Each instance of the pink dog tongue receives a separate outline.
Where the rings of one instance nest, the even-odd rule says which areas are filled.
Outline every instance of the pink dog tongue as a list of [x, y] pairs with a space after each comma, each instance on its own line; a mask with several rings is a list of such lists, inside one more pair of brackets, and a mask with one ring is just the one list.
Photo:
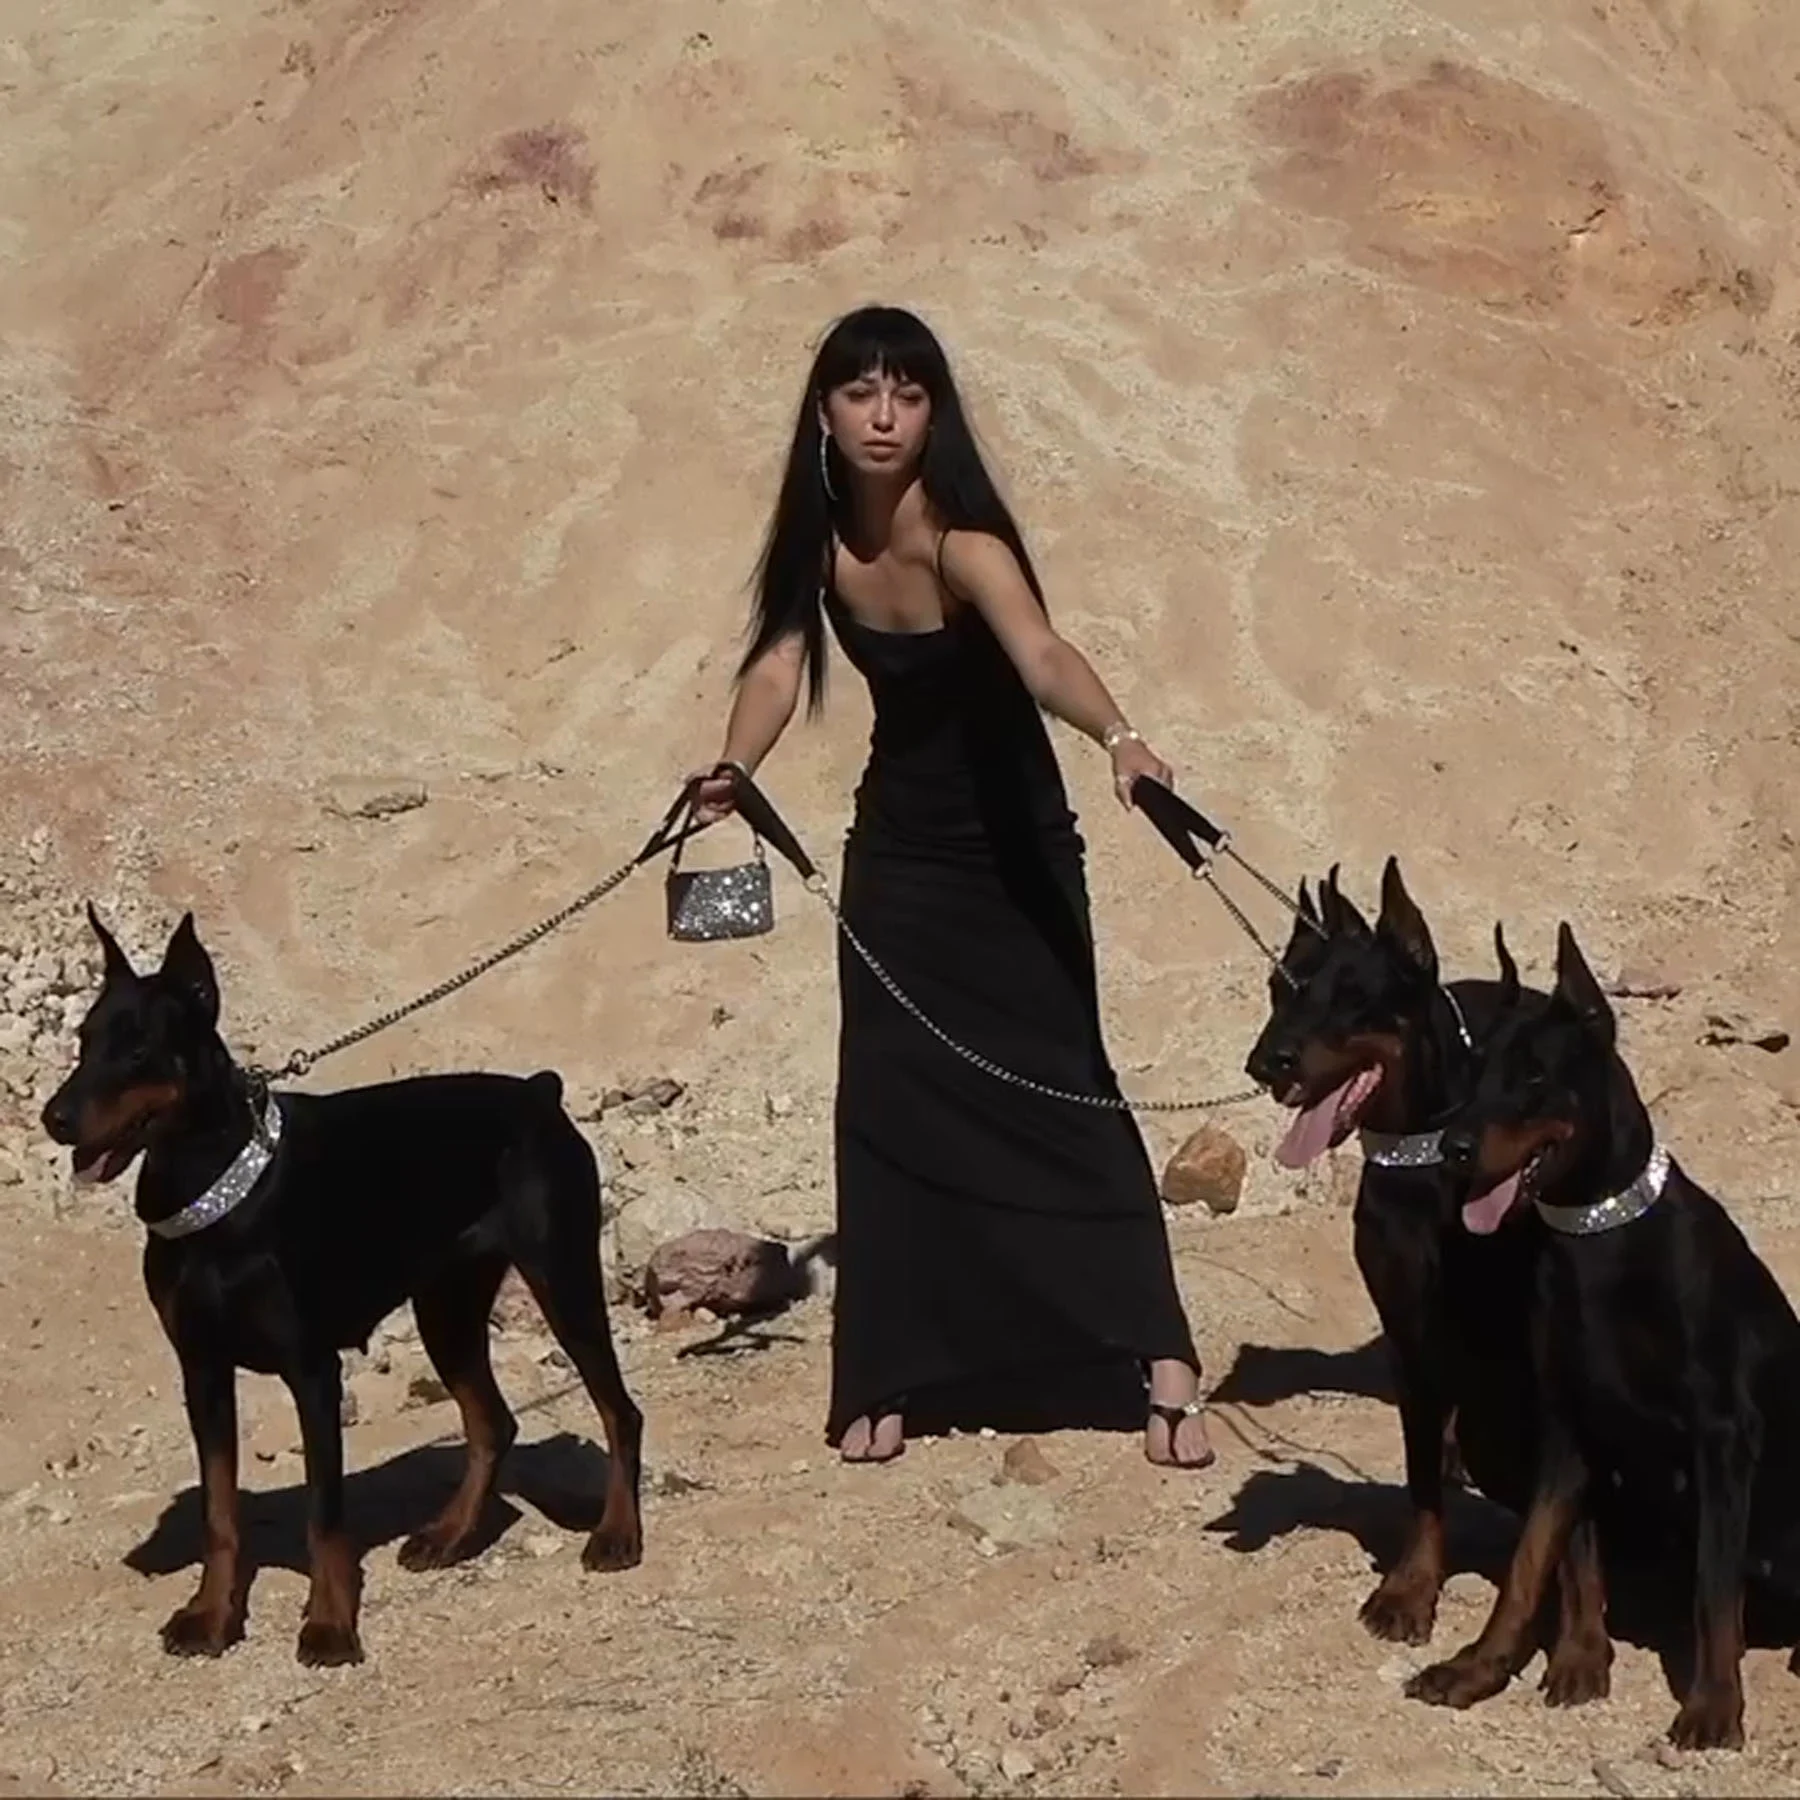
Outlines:
[[1276, 1161], [1286, 1168], [1297, 1169], [1305, 1167], [1324, 1153], [1330, 1146], [1339, 1108], [1359, 1077], [1354, 1075], [1340, 1086], [1312, 1105], [1299, 1112], [1288, 1132], [1274, 1152]]
[[1522, 1178], [1521, 1172], [1508, 1177], [1484, 1195], [1466, 1202], [1462, 1210], [1463, 1223], [1470, 1232], [1480, 1235], [1489, 1235], [1499, 1227], [1515, 1201]]

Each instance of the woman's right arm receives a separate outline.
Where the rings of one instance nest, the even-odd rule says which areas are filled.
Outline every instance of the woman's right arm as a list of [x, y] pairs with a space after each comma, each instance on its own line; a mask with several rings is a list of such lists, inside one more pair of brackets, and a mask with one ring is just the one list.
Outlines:
[[[775, 643], [745, 671], [737, 686], [719, 762], [734, 764], [752, 777], [782, 735], [796, 710], [803, 673], [804, 638], [797, 632]], [[710, 823], [733, 811], [734, 796], [729, 778], [703, 780], [697, 799], [696, 822]]]

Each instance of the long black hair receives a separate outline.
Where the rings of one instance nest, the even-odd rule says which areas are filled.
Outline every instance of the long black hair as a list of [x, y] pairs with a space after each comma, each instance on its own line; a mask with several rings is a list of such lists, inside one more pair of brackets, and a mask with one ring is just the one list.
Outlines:
[[796, 632], [802, 637], [809, 714], [823, 704], [826, 668], [825, 626], [820, 601], [838, 509], [848, 505], [848, 476], [840, 457], [828, 449], [838, 503], [828, 497], [820, 468], [824, 438], [818, 410], [830, 391], [871, 373], [919, 384], [930, 399], [930, 421], [919, 470], [924, 494], [941, 527], [989, 533], [1010, 547], [1041, 606], [1044, 592], [1017, 525], [984, 463], [942, 346], [927, 325], [909, 310], [869, 305], [839, 318], [820, 342], [800, 404], [783, 477], [754, 578], [755, 595], [747, 647], [738, 670], [739, 680], [768, 649]]

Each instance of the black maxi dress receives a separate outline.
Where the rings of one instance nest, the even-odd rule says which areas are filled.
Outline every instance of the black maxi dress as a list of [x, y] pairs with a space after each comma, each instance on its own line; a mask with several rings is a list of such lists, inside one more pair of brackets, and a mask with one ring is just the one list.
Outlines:
[[[998, 1080], [953, 1054], [898, 1004], [839, 936], [841, 1017], [835, 1126], [838, 1200], [838, 1264], [827, 1438], [834, 1445], [858, 1416], [900, 1409], [911, 1432], [984, 1424], [1006, 1429], [1141, 1425], [1145, 1419], [1144, 1361], [1171, 1357], [1199, 1365], [1178, 1292], [1155, 1177], [1131, 1116], [1043, 1097]], [[983, 618], [963, 607], [938, 631], [895, 634], [860, 624], [827, 586], [824, 604], [838, 642], [871, 688], [875, 725], [846, 850], [840, 901], [848, 924], [924, 1012], [956, 1040], [1022, 1076], [1076, 1092], [1118, 1094], [1100, 1025], [1082, 842], [1041, 713]]]

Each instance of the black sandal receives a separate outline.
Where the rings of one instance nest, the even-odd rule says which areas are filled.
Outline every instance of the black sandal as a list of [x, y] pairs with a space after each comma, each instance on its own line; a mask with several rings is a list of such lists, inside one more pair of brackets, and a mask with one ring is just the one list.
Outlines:
[[1204, 1455], [1196, 1460], [1183, 1459], [1178, 1448], [1179, 1425], [1187, 1419], [1200, 1416], [1205, 1412], [1205, 1402], [1197, 1396], [1193, 1400], [1180, 1404], [1164, 1403], [1151, 1400], [1146, 1404], [1149, 1415], [1161, 1419], [1168, 1426], [1170, 1458], [1167, 1462], [1158, 1463], [1152, 1458], [1153, 1465], [1188, 1472], [1198, 1472], [1211, 1466], [1216, 1461], [1217, 1451], [1209, 1444]]

